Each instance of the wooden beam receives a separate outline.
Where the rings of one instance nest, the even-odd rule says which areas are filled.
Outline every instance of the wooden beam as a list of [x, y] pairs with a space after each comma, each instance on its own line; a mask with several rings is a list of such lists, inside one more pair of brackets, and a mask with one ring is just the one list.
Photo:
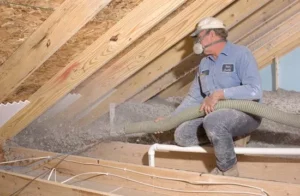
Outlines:
[[187, 84], [178, 90], [178, 94], [175, 96], [181, 96], [182, 97], [186, 96], [187, 93], [191, 86], [191, 83], [189, 83]]
[[[287, 43], [283, 43], [275, 47], [274, 48], [275, 52], [271, 53], [272, 54], [266, 57], [266, 58], [261, 61], [260, 68], [261, 69], [265, 67], [271, 63], [273, 58], [276, 56], [279, 57], [281, 57], [286, 54], [298, 47], [300, 46], [300, 39], [298, 38], [297, 40], [297, 38], [293, 40], [293, 42], [286, 44]], [[275, 49], [276, 48], [278, 49]]]
[[287, 20], [289, 17], [298, 13], [300, 9], [300, 5], [299, 0], [284, 1], [278, 1], [274, 0], [268, 7], [267, 5], [265, 9], [260, 10], [259, 14], [251, 20], [257, 20], [260, 22], [255, 24], [248, 22], [250, 23], [247, 23], [250, 28], [248, 31], [244, 31], [240, 32], [243, 37], [236, 41], [242, 45], [247, 45], [251, 43], [268, 32], [272, 29], [273, 29], [280, 24]]
[[[134, 92], [136, 93], [131, 94], [132, 98], [130, 97], [129, 101], [138, 102], [144, 102], [151, 98], [153, 96], [157, 94], [158, 93], [152, 93], [155, 91], [159, 92], [165, 89], [170, 85], [168, 84], [172, 84], [178, 80], [185, 77], [186, 75], [195, 74], [196, 72], [197, 66], [201, 60], [201, 58], [200, 57], [196, 55], [192, 55], [192, 57], [187, 59], [179, 64], [179, 65], [175, 67], [168, 73], [164, 75], [157, 80], [152, 83], [140, 92], [136, 91]], [[149, 81], [149, 83], [151, 82], [153, 81]], [[183, 70], [185, 71], [180, 71]]]
[[[289, 195], [294, 196], [298, 195], [300, 191], [300, 184], [295, 184], [278, 182], [258, 180], [243, 178], [229, 177], [206, 174], [201, 175], [197, 172], [191, 172], [158, 168], [141, 166], [132, 164], [111, 161], [107, 161], [100, 159], [89, 158], [70, 155], [60, 163], [56, 168], [57, 172], [65, 173], [69, 175], [76, 175], [87, 172], [102, 172], [122, 176], [126, 179], [113, 178], [115, 177], [109, 175], [91, 178], [89, 180], [97, 183], [114, 184], [119, 183], [122, 187], [133, 188], [140, 190], [169, 195], [199, 195], [199, 193], [183, 193], [185, 192], [177, 193], [172, 191], [159, 189], [139, 184], [126, 180], [127, 179], [133, 179], [139, 182], [147, 183], [151, 185], [168, 188], [187, 190], [203, 190], [201, 191], [211, 190], [216, 191], [221, 189], [225, 191], [248, 191], [258, 193], [257, 191], [243, 187], [227, 185], [220, 187], [220, 185], [216, 186], [202, 186], [190, 184], [181, 181], [167, 180], [162, 178], [169, 178], [184, 179], [185, 181], [196, 182], [215, 182], [238, 183], [252, 186], [256, 186], [263, 189], [273, 196]], [[12, 155], [13, 151], [18, 152], [17, 156], [28, 157], [49, 156], [55, 156], [55, 153], [46, 152], [35, 150], [16, 148], [12, 148], [10, 154]], [[54, 159], [41, 166], [42, 167], [51, 168], [58, 163], [62, 159]], [[209, 194], [214, 196], [221, 195], [218, 193], [216, 194]], [[141, 175], [141, 173], [149, 174], [147, 175]], [[139, 173], [135, 173], [130, 171], [141, 172]]]
[[[300, 29], [299, 31], [300, 23], [296, 25], [289, 29], [289, 31], [281, 35], [274, 37], [273, 38], [271, 41], [266, 43], [261, 47], [253, 52], [256, 58], [257, 62], [261, 62], [263, 58], [264, 59], [265, 59], [271, 55], [275, 55], [274, 54], [279, 48], [275, 46], [282, 45], [280, 44], [286, 45], [293, 42], [293, 41], [298, 39], [300, 34]], [[260, 68], [261, 68], [260, 64], [259, 67]]]
[[[271, 63], [273, 58], [277, 56], [278, 57], [279, 57], [295, 48], [296, 47], [300, 46], [300, 32], [298, 31], [297, 33], [282, 35], [285, 36], [281, 42], [278, 42], [278, 40], [275, 40], [271, 43], [260, 49], [260, 54], [261, 54], [258, 58], [257, 56], [257, 61], [259, 61], [260, 62], [259, 67], [261, 69], [270, 64]], [[291, 33], [293, 32], [288, 32]]]
[[[100, 116], [108, 111], [109, 103], [115, 103], [119, 104], [125, 101], [134, 95], [166, 72], [169, 71], [179, 63], [182, 57], [187, 57], [187, 55], [192, 53], [192, 43], [189, 41], [184, 41], [190, 38], [184, 38], [186, 39], [180, 42], [160, 57], [156, 59], [149, 64], [143, 69], [137, 73], [132, 77], [117, 87], [117, 91], [115, 91], [112, 95], [105, 99], [94, 109], [85, 117], [79, 121], [80, 125], [89, 124]], [[234, 26], [237, 22], [235, 17], [232, 17], [232, 14], [227, 14], [236, 12], [235, 16], [238, 17], [243, 18], [254, 12], [255, 8], [256, 9], [268, 2], [266, 1], [254, 5], [252, 1], [249, 5], [246, 1], [239, 1], [228, 8], [217, 16], [223, 20], [227, 21], [227, 26]], [[186, 68], [188, 69], [186, 65], [180, 63], [181, 65], [179, 69], [172, 70], [172, 76], [170, 79], [172, 81], [176, 80], [179, 73]], [[177, 48], [180, 48], [179, 44], [186, 45], [182, 43], [183, 41], [187, 42], [189, 48], [185, 49], [185, 53], [180, 54]], [[244, 11], [245, 12], [237, 12], [237, 10], [249, 10], [249, 13]], [[163, 87], [160, 86], [155, 86], [159, 89]], [[205, 9], [202, 6], [201, 9]], [[169, 80], [169, 78], [165, 79]]]
[[152, 77], [158, 72], [163, 72], [167, 71], [169, 67], [164, 64], [168, 64], [172, 65], [178, 62], [191, 52], [191, 40], [185, 39], [181, 41], [164, 54], [168, 57], [168, 61], [164, 63], [165, 59], [160, 58], [156, 59], [155, 58], [184, 37], [195, 28], [195, 24], [201, 17], [215, 14], [229, 4], [233, 0], [228, 0], [220, 2], [216, 0], [208, 1], [199, 0], [194, 2], [167, 22], [160, 28], [132, 50], [112, 64], [108, 68], [103, 71], [99, 71], [97, 75], [93, 76], [94, 79], [90, 80], [79, 92], [82, 96], [76, 103], [72, 104], [64, 114], [76, 114], [80, 112], [88, 106], [106, 94], [109, 90], [114, 88], [146, 65], [146, 64], [155, 59], [152, 63], [154, 68], [147, 72], [147, 78]]
[[[42, 182], [42, 186], [41, 185], [32, 187], [28, 187], [18, 194], [13, 195], [48, 195], [77, 195], [83, 196], [96, 195], [103, 195], [118, 196], [122, 195], [127, 196], [166, 196], [161, 194], [156, 194], [151, 191], [147, 192], [121, 186], [118, 180], [112, 179], [108, 179], [112, 183], [100, 182], [102, 183], [90, 181], [87, 177], [83, 180], [78, 180], [78, 178], [70, 183], [72, 186], [65, 185], [60, 183], [72, 176], [65, 171], [59, 172], [54, 171], [50, 180], [50, 186], [49, 185], [49, 180], [45, 181], [48, 176], [49, 176], [50, 170], [49, 168], [43, 168], [41, 169], [32, 167], [30, 164], [26, 168], [26, 175], [18, 174], [19, 171], [17, 169], [17, 173], [6, 172], [0, 170], [0, 174], [4, 173], [9, 176], [1, 175], [6, 178], [4, 179], [9, 179], [9, 182], [12, 183], [10, 179], [19, 183], [22, 182], [18, 179], [23, 177], [31, 179], [36, 176], [46, 172], [47, 170], [49, 171], [47, 175], [39, 178]], [[0, 190], [0, 193], [7, 192], [13, 193], [18, 188], [23, 188], [19, 185], [15, 187], [8, 186], [4, 187], [4, 191]], [[65, 191], [63, 189], [62, 193], [57, 191], [61, 191], [60, 185], [67, 190]], [[38, 190], [44, 193], [38, 194], [40, 193], [33, 188], [39, 189]], [[75, 188], [74, 193], [69, 189], [71, 188]], [[43, 183], [47, 183], [44, 189]], [[52, 188], [52, 191], [48, 191], [48, 189]], [[55, 189], [58, 185], [58, 190]], [[75, 190], [79, 192], [76, 194]], [[55, 182], [60, 182], [58, 183], [52, 183]], [[27, 183], [23, 183], [24, 185]], [[53, 180], [56, 179], [56, 181]], [[6, 185], [6, 183], [3, 184]], [[0, 195], [3, 196], [3, 194]]]
[[[300, 184], [300, 178], [297, 177], [300, 175], [299, 165], [300, 159], [256, 156], [237, 155], [240, 177], [256, 179]], [[134, 144], [130, 143], [116, 142], [106, 142], [98, 145], [82, 155], [83, 156], [87, 155], [93, 157], [100, 157], [101, 159], [120, 162], [142, 165], [148, 165], [148, 151], [151, 145]], [[155, 152], [155, 161], [156, 167], [204, 173], [211, 171], [214, 167], [215, 163], [215, 158], [214, 154], [171, 152]]]
[[171, 85], [160, 92], [158, 94], [159, 97], [165, 99], [166, 99], [171, 96], [169, 95], [175, 96], [179, 96], [183, 97], [185, 96], [187, 91], [181, 89], [189, 89], [191, 85], [190, 81], [191, 82], [194, 79], [196, 71], [191, 73], [178, 80]]
[[275, 57], [272, 62], [272, 68], [271, 66], [272, 72], [272, 89], [273, 91], [277, 91], [279, 87], [279, 61], [278, 57]]
[[[42, 196], [54, 196], [52, 195], [69, 196], [71, 195], [74, 196], [117, 196], [114, 194], [107, 193], [91, 190], [70, 185], [66, 185], [45, 180], [38, 179], [32, 180], [35, 178], [28, 176], [0, 170], [0, 192], [2, 196], [16, 195], [21, 196], [37, 195]], [[29, 185], [22, 191], [18, 193], [14, 193], [27, 184], [33, 180], [33, 182]]]
[[248, 48], [254, 53], [262, 47], [267, 43], [271, 42], [272, 40], [281, 35], [287, 35], [292, 31], [294, 31], [291, 29], [300, 29], [300, 12], [297, 12], [299, 13], [293, 15], [285, 21], [284, 21], [274, 28], [273, 29], [269, 29], [269, 32], [256, 39], [255, 41], [249, 44], [248, 43]]
[[22, 83], [27, 78], [49, 58], [53, 54], [77, 32], [82, 27], [93, 17], [111, 1], [109, 0], [66, 0], [54, 13], [50, 15], [48, 19], [32, 34], [0, 68], [0, 102], [2, 101]]
[[12, 137], [28, 125], [39, 116], [79, 84], [88, 77], [104, 65], [128, 46], [177, 8], [185, 2], [184, 0], [145, 0], [132, 11], [124, 17], [115, 25], [99, 38], [80, 55], [76, 57], [62, 70], [51, 79], [29, 98], [30, 103], [13, 117], [5, 124], [0, 129], [0, 138], [6, 139]]
[[217, 15], [216, 17], [220, 18], [226, 26], [227, 29], [230, 30], [234, 28], [237, 25], [251, 16], [258, 10], [268, 5], [273, 0], [266, 0], [258, 2], [256, 1], [241, 0], [237, 1], [228, 8]]

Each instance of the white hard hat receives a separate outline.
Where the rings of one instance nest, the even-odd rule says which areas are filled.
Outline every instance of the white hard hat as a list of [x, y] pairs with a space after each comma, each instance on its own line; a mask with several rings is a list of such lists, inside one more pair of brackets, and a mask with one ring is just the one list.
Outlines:
[[222, 21], [216, 18], [212, 17], [208, 17], [201, 19], [198, 23], [196, 29], [190, 36], [194, 37], [198, 35], [202, 30], [207, 29], [212, 29], [221, 28], [225, 29], [225, 26]]

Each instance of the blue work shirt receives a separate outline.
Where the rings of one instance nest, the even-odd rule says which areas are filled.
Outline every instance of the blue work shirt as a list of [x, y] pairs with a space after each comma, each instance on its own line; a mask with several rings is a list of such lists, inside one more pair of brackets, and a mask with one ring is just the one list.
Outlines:
[[246, 47], [234, 44], [228, 41], [216, 60], [212, 55], [203, 58], [199, 65], [198, 71], [187, 95], [180, 105], [175, 111], [174, 114], [188, 107], [195, 106], [199, 106], [202, 102], [204, 98], [200, 92], [200, 87], [198, 79], [199, 76], [203, 95], [208, 96], [218, 89], [223, 89], [225, 98], [226, 99], [260, 100], [262, 99], [261, 79], [259, 73], [257, 63], [250, 50]]

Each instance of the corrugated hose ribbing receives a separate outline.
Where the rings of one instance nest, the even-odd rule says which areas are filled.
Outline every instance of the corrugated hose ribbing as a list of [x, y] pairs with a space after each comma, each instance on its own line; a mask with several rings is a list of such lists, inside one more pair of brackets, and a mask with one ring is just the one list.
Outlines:
[[[257, 102], [246, 100], [223, 100], [216, 103], [215, 110], [226, 108], [234, 109], [258, 116], [280, 123], [298, 128], [300, 128], [300, 115], [289, 113], [284, 112], [269, 106]], [[138, 133], [153, 133], [159, 131], [167, 131], [172, 129], [178, 126], [182, 123], [186, 121], [205, 116], [204, 111], [200, 111], [200, 104], [199, 107], [194, 107], [188, 108], [181, 112], [171, 117], [169, 117], [161, 121], [156, 122], [152, 121], [146, 121], [134, 123], [124, 126], [124, 130], [125, 134]]]

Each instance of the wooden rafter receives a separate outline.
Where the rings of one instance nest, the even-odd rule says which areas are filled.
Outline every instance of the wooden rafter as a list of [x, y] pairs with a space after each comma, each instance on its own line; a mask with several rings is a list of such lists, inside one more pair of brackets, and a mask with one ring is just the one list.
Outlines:
[[266, 59], [269, 55], [274, 55], [274, 53], [281, 48], [275, 47], [281, 44], [287, 45], [298, 39], [300, 35], [300, 31], [299, 26], [300, 28], [300, 23], [297, 24], [299, 25], [296, 25], [293, 27], [289, 29], [289, 31], [281, 35], [276, 36], [275, 35], [271, 41], [264, 45], [254, 52], [256, 58], [259, 63], [262, 59]]
[[[192, 72], [185, 76], [180, 79], [177, 80], [169, 86], [163, 90], [158, 93], [158, 96], [161, 98], [167, 99], [168, 97], [173, 96], [179, 96], [184, 97], [188, 91], [189, 87], [190, 89], [191, 81], [194, 79], [195, 75], [196, 72]], [[140, 95], [138, 94], [134, 97], [138, 97]]]
[[[64, 113], [72, 114], [76, 114], [80, 112], [92, 103], [93, 103], [129, 77], [170, 47], [187, 35], [194, 27], [196, 22], [202, 17], [206, 15], [212, 15], [216, 13], [233, 1], [229, 0], [220, 2], [215, 0], [211, 1], [206, 1], [199, 0], [190, 5], [171, 19], [158, 30], [152, 34], [145, 40], [124, 56], [115, 62], [102, 72], [101, 71], [78, 92], [83, 96], [78, 100]], [[168, 51], [166, 55], [176, 53], [176, 61], [179, 61], [185, 54], [187, 49], [191, 45], [183, 40], [169, 51]], [[166, 69], [163, 61], [158, 59], [151, 63], [156, 65], [152, 70], [148, 72], [147, 78], [143, 78], [143, 80], [148, 79], [155, 73], [152, 72], [165, 72]], [[168, 60], [174, 62], [174, 59], [170, 58]], [[95, 89], [92, 91], [88, 89]]]
[[[130, 98], [129, 101], [138, 102], [144, 102], [146, 101], [159, 92], [165, 89], [171, 84], [172, 84], [178, 80], [185, 77], [187, 75], [195, 75], [197, 66], [199, 61], [199, 57], [195, 56], [191, 56], [194, 58], [190, 58], [180, 64], [172, 70], [160, 78], [156, 80], [140, 92], [136, 91], [133, 97]], [[176, 70], [179, 70], [183, 68], [186, 68], [184, 72], [180, 74], [175, 74], [178, 73], [180, 72]], [[190, 66], [187, 66], [187, 62], [191, 62], [188, 65]]]
[[262, 48], [261, 50], [264, 55], [261, 55], [257, 60], [261, 62], [259, 66], [260, 68], [261, 69], [265, 67], [271, 63], [273, 58], [277, 56], [278, 57], [280, 57], [287, 53], [295, 48], [300, 46], [300, 33], [299, 31], [296, 33], [286, 37], [287, 39], [280, 43], [276, 43], [276, 41], [272, 42], [275, 44], [271, 44]]
[[45, 84], [35, 93], [29, 98], [30, 104], [28, 105], [14, 116], [5, 124], [0, 129], [0, 139], [6, 139], [15, 135], [29, 124], [79, 84], [88, 77], [104, 65], [138, 38], [185, 2], [184, 0], [145, 0], [132, 11], [123, 18], [114, 26], [108, 30], [105, 34], [100, 37], [80, 55], [73, 59], [68, 65]]
[[[300, 4], [299, 0], [292, 0], [290, 1], [273, 1], [266, 7], [262, 9], [258, 13], [254, 14], [251, 18], [249, 18], [248, 28], [246, 27], [243, 28], [243, 31], [240, 32], [243, 36], [238, 40], [235, 41], [239, 43], [242, 45], [248, 45], [248, 44], [253, 42], [265, 34], [271, 30], [269, 29], [275, 29], [278, 25], [282, 23], [288, 19], [293, 15], [297, 14], [299, 12], [300, 8]], [[258, 25], [254, 25], [256, 24], [254, 23], [258, 21], [259, 21]]]
[[[298, 194], [300, 190], [300, 185], [296, 184], [283, 183], [279, 182], [267, 181], [242, 178], [219, 176], [211, 175], [207, 174], [199, 175], [199, 173], [157, 168], [149, 167], [119, 162], [109, 161], [98, 159], [83, 157], [69, 155], [69, 156], [56, 166], [56, 170], [61, 173], [66, 172], [70, 176], [72, 176], [88, 172], [100, 172], [107, 173], [124, 177], [125, 179], [116, 178], [111, 175], [107, 175], [91, 178], [88, 180], [99, 184], [103, 183], [113, 185], [117, 184], [123, 187], [132, 188], [146, 192], [150, 191], [154, 194], [179, 195], [200, 195], [197, 193], [184, 193], [186, 192], [177, 193], [173, 191], [159, 189], [132, 182], [126, 179], [133, 179], [139, 182], [143, 182], [152, 185], [162, 187], [167, 187], [175, 189], [190, 190], [219, 190], [232, 191], [233, 189], [236, 191], [245, 191], [259, 193], [259, 191], [243, 187], [226, 185], [221, 188], [218, 186], [202, 186], [185, 183], [187, 182], [168, 180], [162, 178], [171, 178], [184, 179], [185, 181], [198, 182], [220, 182], [244, 184], [252, 186], [256, 186], [263, 189], [273, 196], [289, 195], [293, 196]], [[57, 154], [54, 153], [22, 148], [13, 148], [12, 151], [19, 152], [22, 157], [56, 156]], [[62, 158], [57, 158], [45, 163], [39, 167], [53, 168]], [[149, 174], [144, 176], [140, 173]], [[209, 194], [212, 195], [219, 195], [219, 193], [215, 194]], [[131, 171], [140, 172], [138, 174]]]
[[[300, 176], [300, 170], [297, 168], [300, 163], [300, 159], [257, 156], [251, 155], [238, 155], [238, 165], [240, 177], [257, 179], [260, 180], [269, 180], [281, 182], [300, 184], [300, 179], [296, 176]], [[156, 167], [174, 169], [202, 173], [206, 173], [212, 170], [215, 164], [215, 155], [211, 154], [179, 152], [161, 152], [157, 151], [155, 154], [155, 163]], [[142, 165], [148, 165], [148, 160], [144, 158], [148, 156], [148, 151], [151, 145], [136, 144], [120, 142], [104, 142], [106, 143], [101, 143], [86, 153], [87, 154], [92, 157], [99, 157], [101, 154], [101, 159], [120, 162]], [[19, 154], [17, 151], [13, 154]], [[113, 153], [110, 152], [113, 148]]]
[[49, 58], [53, 54], [77, 32], [82, 27], [93, 17], [111, 1], [109, 0], [66, 0], [51, 16], [30, 36], [4, 64], [0, 68], [0, 102], [2, 101], [22, 83], [27, 78]]
[[300, 12], [299, 12], [296, 14], [291, 16], [290, 18], [285, 21], [281, 23], [273, 29], [270, 29], [270, 31], [259, 38], [255, 40], [255, 41], [248, 45], [248, 48], [255, 53], [255, 51], [259, 50], [260, 48], [261, 47], [272, 40], [281, 35], [290, 35], [291, 33], [291, 32], [299, 31], [300, 27]]

